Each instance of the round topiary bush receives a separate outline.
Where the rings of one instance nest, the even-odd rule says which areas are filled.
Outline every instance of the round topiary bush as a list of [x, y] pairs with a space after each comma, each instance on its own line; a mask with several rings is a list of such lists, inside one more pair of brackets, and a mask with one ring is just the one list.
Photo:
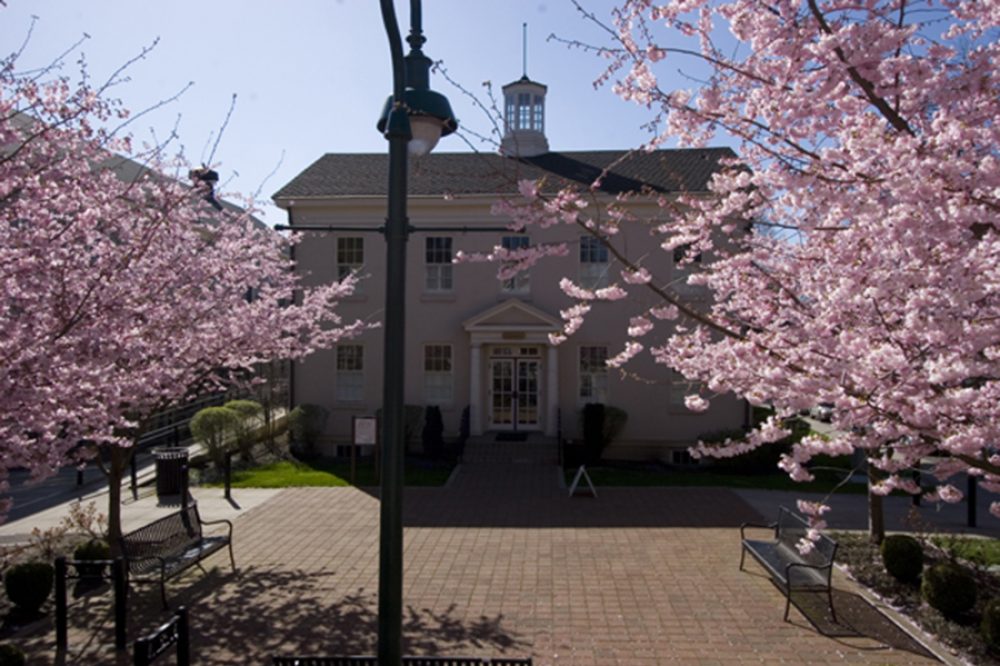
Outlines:
[[956, 564], [948, 562], [935, 565], [924, 571], [921, 589], [922, 598], [931, 606], [946, 616], [952, 617], [960, 615], [973, 607], [976, 600], [976, 582], [969, 572]]
[[918, 580], [923, 568], [923, 550], [919, 542], [913, 537], [906, 535], [890, 535], [885, 538], [880, 547], [883, 563], [888, 573], [898, 580], [905, 582], [912, 582]]
[[988, 645], [994, 649], [1000, 649], [1000, 599], [994, 599], [987, 604], [983, 610], [981, 625], [980, 627], [982, 636]]
[[0, 666], [25, 666], [26, 662], [26, 657], [21, 649], [11, 644], [0, 644]]
[[[75, 548], [72, 559], [81, 561], [96, 560], [105, 560], [110, 559], [110, 548], [107, 542], [101, 539], [92, 539], [79, 545]], [[85, 577], [98, 578], [102, 576], [105, 566], [104, 564], [91, 564], [89, 565], [81, 564], [77, 566], [77, 570], [80, 575]]]
[[48, 597], [52, 588], [54, 577], [54, 571], [53, 566], [45, 562], [28, 562], [13, 566], [6, 573], [4, 579], [5, 590], [9, 599], [15, 606], [28, 613], [36, 613]]

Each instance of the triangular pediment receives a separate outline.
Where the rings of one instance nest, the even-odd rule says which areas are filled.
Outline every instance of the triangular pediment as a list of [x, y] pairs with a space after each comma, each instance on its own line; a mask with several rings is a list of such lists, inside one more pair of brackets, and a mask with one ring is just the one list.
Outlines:
[[562, 322], [547, 313], [516, 298], [511, 298], [490, 308], [467, 320], [462, 325], [468, 332], [485, 331], [520, 330], [525, 331], [554, 331], [562, 328]]

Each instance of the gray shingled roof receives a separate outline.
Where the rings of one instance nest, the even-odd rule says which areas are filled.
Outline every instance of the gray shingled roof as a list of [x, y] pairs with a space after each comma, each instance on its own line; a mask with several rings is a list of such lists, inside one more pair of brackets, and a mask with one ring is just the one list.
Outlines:
[[[614, 165], [603, 179], [601, 190], [612, 194], [635, 191], [647, 188], [662, 192], [705, 191], [711, 174], [717, 170], [720, 158], [736, 157], [730, 148], [660, 150], [649, 153], [620, 151], [550, 152], [533, 158], [509, 158], [495, 154], [473, 153], [433, 153], [411, 163], [408, 187], [410, 195], [506, 194], [517, 192], [517, 180], [547, 177], [548, 189], [557, 189], [568, 181], [587, 186], [609, 166]], [[277, 201], [298, 198], [360, 196], [383, 196], [387, 194], [388, 154], [325, 154], [272, 196]]]

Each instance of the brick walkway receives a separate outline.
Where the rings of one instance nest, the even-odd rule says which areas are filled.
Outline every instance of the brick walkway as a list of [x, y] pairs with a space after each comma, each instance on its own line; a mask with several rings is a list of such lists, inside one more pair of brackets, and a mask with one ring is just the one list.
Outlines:
[[[840, 577], [835, 601], [842, 623], [834, 626], [826, 616], [825, 597], [801, 596], [791, 622], [782, 622], [784, 598], [754, 564], [739, 572], [739, 522], [761, 518], [732, 492], [717, 489], [683, 488], [600, 489], [600, 498], [567, 498], [553, 466], [494, 463], [467, 464], [447, 488], [407, 490], [404, 607], [405, 651], [410, 653], [533, 656], [538, 665], [810, 663], [931, 663], [930, 655], [860, 599]], [[169, 587], [174, 599], [190, 605], [196, 664], [266, 664], [269, 654], [355, 654], [375, 651], [378, 529], [378, 499], [357, 489], [291, 489], [242, 515], [236, 522], [236, 558], [242, 572], [233, 577], [223, 555], [210, 560], [219, 567], [207, 576], [197, 571]], [[115, 663], [106, 606], [92, 603], [74, 608], [70, 653], [62, 663]], [[133, 596], [131, 641], [139, 628], [162, 621], [153, 586]], [[32, 663], [58, 663], [51, 652], [52, 633], [50, 629], [32, 639]]]

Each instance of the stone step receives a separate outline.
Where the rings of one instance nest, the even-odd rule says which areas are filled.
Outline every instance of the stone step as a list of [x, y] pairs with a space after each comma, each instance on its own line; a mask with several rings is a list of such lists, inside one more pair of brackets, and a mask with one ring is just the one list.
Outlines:
[[470, 438], [466, 443], [463, 455], [463, 464], [488, 464], [513, 463], [543, 465], [550, 465], [558, 463], [558, 447], [556, 439], [537, 434], [530, 434], [525, 441], [497, 441], [496, 434], [490, 434]]

